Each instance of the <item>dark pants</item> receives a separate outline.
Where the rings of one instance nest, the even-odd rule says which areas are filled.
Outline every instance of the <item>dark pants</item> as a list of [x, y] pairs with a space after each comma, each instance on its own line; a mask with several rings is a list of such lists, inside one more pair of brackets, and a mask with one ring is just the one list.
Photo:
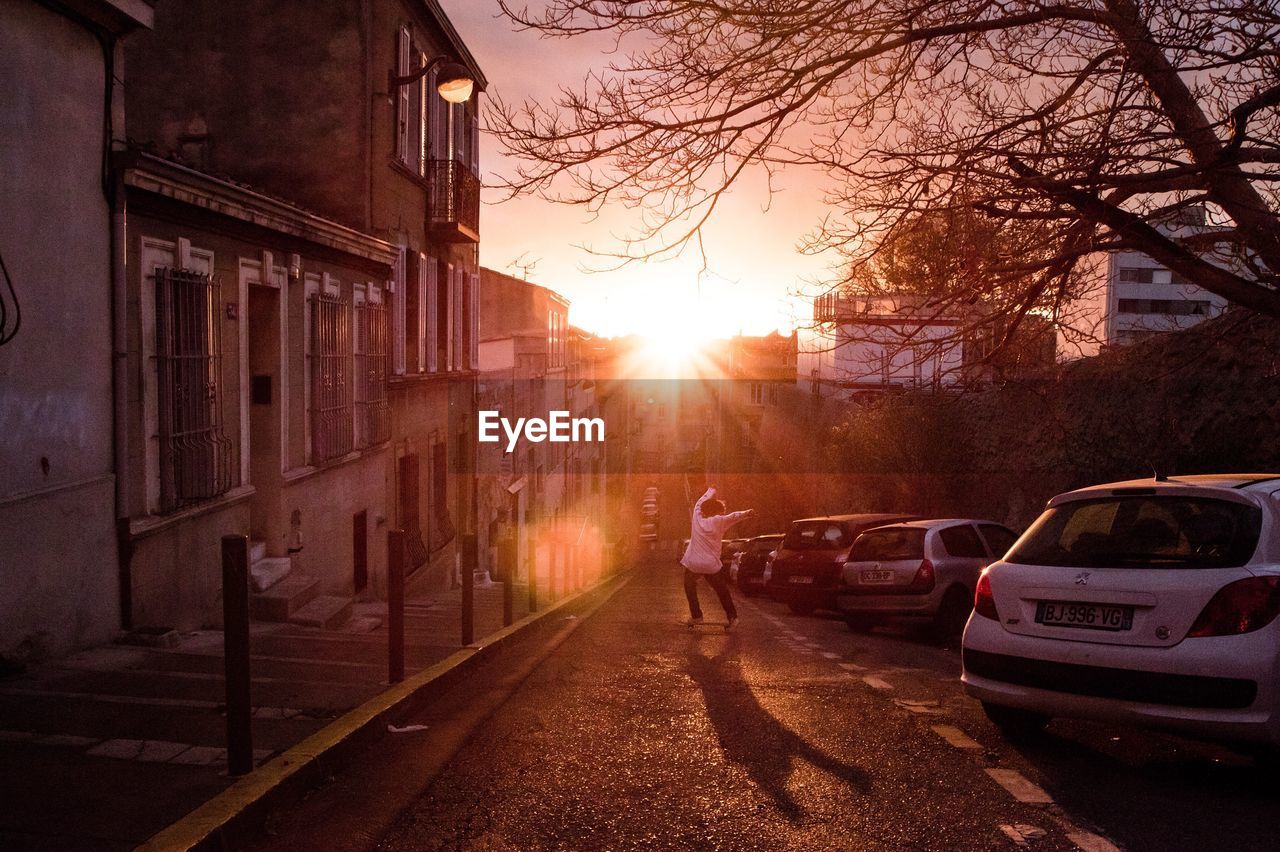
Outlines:
[[686, 568], [684, 572], [684, 588], [688, 601], [691, 614], [693, 618], [702, 618], [702, 613], [697, 594], [696, 583], [699, 578], [705, 579], [711, 586], [716, 593], [727, 618], [732, 619], [737, 618], [737, 612], [732, 599], [725, 575], [723, 571], [712, 574], [699, 574], [691, 571]]

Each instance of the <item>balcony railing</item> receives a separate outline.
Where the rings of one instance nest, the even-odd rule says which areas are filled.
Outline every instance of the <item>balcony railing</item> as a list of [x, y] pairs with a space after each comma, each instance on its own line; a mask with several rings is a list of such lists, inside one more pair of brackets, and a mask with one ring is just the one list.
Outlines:
[[455, 160], [431, 160], [428, 165], [428, 221], [432, 234], [445, 241], [464, 242], [479, 242], [479, 231], [480, 181], [467, 165]]

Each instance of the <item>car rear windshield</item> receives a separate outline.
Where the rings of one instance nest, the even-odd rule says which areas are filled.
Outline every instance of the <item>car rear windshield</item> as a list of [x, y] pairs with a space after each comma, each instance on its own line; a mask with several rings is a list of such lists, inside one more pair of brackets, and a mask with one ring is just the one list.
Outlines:
[[1069, 567], [1126, 567], [1197, 568], [1238, 567], [1248, 562], [1256, 547], [1260, 532], [1261, 510], [1249, 505], [1207, 498], [1186, 497], [1134, 496], [1070, 502], [1046, 511], [1004, 559], [1012, 563]]
[[851, 542], [849, 532], [842, 523], [831, 521], [805, 521], [794, 523], [784, 538], [783, 547], [790, 550], [841, 549], [848, 547]]
[[886, 528], [867, 532], [858, 537], [853, 546], [850, 557], [850, 561], [882, 561], [923, 559], [925, 530], [918, 528]]
[[759, 552], [765, 552], [775, 550], [779, 545], [780, 537], [763, 540], [759, 540], [752, 542], [750, 548], [752, 553]]

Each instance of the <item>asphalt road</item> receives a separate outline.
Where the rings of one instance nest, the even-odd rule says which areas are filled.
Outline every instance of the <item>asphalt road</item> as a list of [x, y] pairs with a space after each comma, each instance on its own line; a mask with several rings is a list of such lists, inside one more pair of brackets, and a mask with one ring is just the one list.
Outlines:
[[[1280, 773], [1220, 748], [1156, 734], [1073, 722], [1055, 722], [1043, 743], [1013, 748], [959, 689], [959, 654], [907, 626], [854, 635], [837, 619], [793, 616], [776, 602], [743, 600], [741, 623], [730, 634], [717, 627], [686, 628], [678, 568], [664, 565], [644, 568], [591, 615], [574, 620], [523, 653], [493, 664], [421, 715], [422, 731], [391, 735], [325, 789], [274, 821], [264, 848], [437, 849], [1087, 849], [1277, 849]], [[703, 587], [704, 611], [720, 615], [709, 589]]]

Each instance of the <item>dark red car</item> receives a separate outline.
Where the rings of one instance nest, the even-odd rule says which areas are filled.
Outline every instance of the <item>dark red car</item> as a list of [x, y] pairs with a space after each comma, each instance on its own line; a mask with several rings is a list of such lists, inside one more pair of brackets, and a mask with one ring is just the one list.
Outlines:
[[887, 514], [851, 514], [809, 518], [794, 521], [782, 541], [773, 560], [770, 579], [766, 589], [770, 597], [786, 603], [794, 613], [807, 614], [819, 608], [836, 609], [836, 594], [842, 570], [854, 540], [864, 531], [880, 526], [919, 519], [913, 515]]

